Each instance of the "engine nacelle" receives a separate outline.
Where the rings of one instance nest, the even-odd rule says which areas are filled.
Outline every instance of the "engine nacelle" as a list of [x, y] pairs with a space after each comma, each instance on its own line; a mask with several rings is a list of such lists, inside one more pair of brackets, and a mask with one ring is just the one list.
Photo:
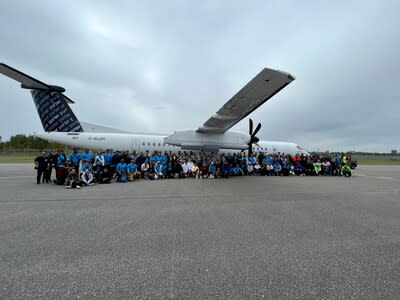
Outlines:
[[171, 145], [179, 146], [183, 149], [192, 150], [204, 150], [213, 151], [221, 149], [229, 149], [242, 150], [247, 149], [248, 145], [247, 145], [250, 139], [248, 135], [242, 133], [234, 132], [228, 132], [221, 134], [200, 133], [193, 130], [186, 130], [182, 131], [178, 131], [164, 139], [164, 142]]

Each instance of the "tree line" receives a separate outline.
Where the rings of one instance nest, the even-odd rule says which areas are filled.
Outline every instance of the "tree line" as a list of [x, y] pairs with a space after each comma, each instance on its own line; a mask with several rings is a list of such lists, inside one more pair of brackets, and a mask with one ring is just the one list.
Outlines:
[[60, 144], [52, 142], [47, 141], [36, 137], [32, 135], [30, 135], [18, 134], [13, 136], [7, 141], [2, 142], [0, 138], [0, 149], [36, 149], [41, 150], [45, 149], [49, 150], [63, 148], [64, 146]]

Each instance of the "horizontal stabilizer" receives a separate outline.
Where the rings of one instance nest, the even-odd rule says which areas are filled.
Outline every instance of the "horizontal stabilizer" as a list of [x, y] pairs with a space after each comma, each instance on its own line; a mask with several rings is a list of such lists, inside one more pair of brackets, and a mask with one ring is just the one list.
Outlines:
[[82, 125], [84, 132], [101, 133], [131, 133], [126, 131], [109, 127], [89, 123], [80, 121], [82, 122], [79, 123]]
[[[21, 87], [24, 88], [34, 90], [56, 90], [61, 89], [64, 91], [66, 91], [62, 88], [50, 85], [47, 84], [24, 73], [7, 65], [3, 63], [0, 63], [0, 73], [20, 83], [21, 83]], [[63, 94], [61, 94], [64, 99], [67, 103], [75, 103], [71, 99]]]

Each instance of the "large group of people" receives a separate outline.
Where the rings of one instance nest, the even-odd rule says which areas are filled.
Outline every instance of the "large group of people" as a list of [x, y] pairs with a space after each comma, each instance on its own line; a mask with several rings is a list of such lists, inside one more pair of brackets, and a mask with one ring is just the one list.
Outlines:
[[[351, 170], [349, 166], [350, 159], [347, 154], [313, 154], [309, 155], [297, 154], [293, 156], [282, 153], [271, 154], [260, 152], [247, 155], [246, 152], [230, 154], [179, 151], [175, 153], [171, 152], [150, 152], [133, 153], [109, 150], [93, 153], [89, 150], [79, 151], [75, 148], [68, 156], [61, 148], [55, 155], [45, 152], [34, 160], [37, 171], [37, 183], [48, 183], [53, 182], [58, 185], [63, 185], [67, 188], [78, 188], [95, 184], [108, 184], [112, 182], [129, 182], [141, 179], [154, 180], [166, 178], [195, 178], [199, 179], [220, 178], [227, 178], [233, 176], [338, 176], [351, 176]], [[55, 169], [55, 180], [51, 180], [52, 169]]]

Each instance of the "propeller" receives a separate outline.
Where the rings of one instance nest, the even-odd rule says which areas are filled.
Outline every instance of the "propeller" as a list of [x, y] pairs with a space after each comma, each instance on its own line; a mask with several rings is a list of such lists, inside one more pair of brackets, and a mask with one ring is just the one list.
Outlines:
[[253, 144], [257, 144], [259, 142], [259, 138], [256, 135], [261, 128], [261, 123], [258, 123], [254, 131], [253, 130], [253, 122], [251, 118], [249, 120], [249, 130], [250, 140], [248, 144], [249, 148], [248, 149], [248, 155], [251, 155], [252, 151], [252, 146]]

